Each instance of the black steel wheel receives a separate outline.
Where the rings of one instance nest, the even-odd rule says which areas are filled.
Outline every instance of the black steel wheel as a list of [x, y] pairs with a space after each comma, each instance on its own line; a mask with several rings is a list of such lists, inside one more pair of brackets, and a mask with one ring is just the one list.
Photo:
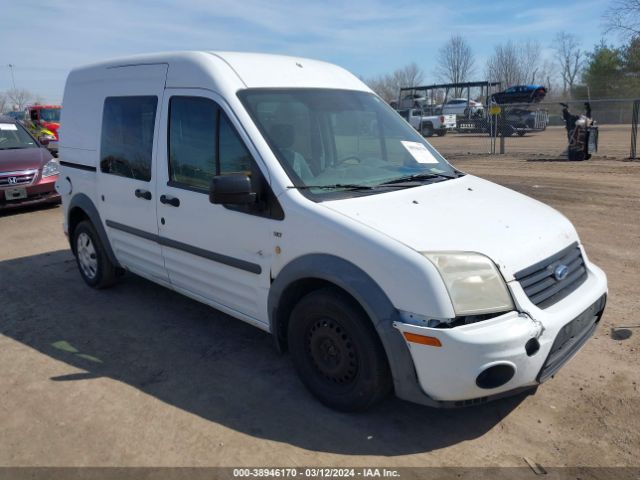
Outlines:
[[288, 331], [288, 343], [295, 367], [303, 383], [323, 404], [335, 409], [345, 411], [358, 411], [365, 410], [385, 397], [391, 389], [391, 377], [383, 347], [369, 319], [355, 301], [338, 289], [326, 288], [311, 293], [302, 298], [292, 311]]

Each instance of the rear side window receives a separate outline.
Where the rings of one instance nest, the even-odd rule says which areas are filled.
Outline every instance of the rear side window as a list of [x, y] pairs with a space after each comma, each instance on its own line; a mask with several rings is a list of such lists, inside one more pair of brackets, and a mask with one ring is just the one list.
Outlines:
[[100, 168], [102, 172], [145, 181], [151, 181], [151, 172], [153, 141], [157, 103], [157, 96], [128, 96], [126, 97], [109, 97], [105, 99], [103, 114], [100, 159]]

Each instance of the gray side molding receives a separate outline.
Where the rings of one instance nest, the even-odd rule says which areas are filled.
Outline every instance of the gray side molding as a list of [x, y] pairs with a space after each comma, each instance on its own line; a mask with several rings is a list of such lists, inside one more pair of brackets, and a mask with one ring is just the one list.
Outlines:
[[[72, 197], [68, 208], [69, 216], [74, 208], [80, 208], [89, 218], [100, 238], [100, 240], [106, 251], [107, 256], [114, 266], [121, 267], [114, 254], [99, 214], [98, 211], [93, 202], [86, 194], [78, 193]], [[74, 248], [72, 244], [72, 235], [69, 235], [69, 241], [72, 252]], [[66, 220], [69, 221], [70, 217]]]
[[438, 402], [427, 396], [419, 385], [413, 361], [407, 346], [399, 331], [393, 327], [393, 322], [399, 319], [399, 314], [384, 292], [373, 279], [358, 267], [344, 259], [326, 254], [310, 254], [296, 259], [285, 266], [272, 283], [269, 293], [268, 306], [270, 329], [277, 341], [282, 332], [280, 323], [288, 320], [279, 311], [280, 301], [288, 287], [300, 280], [313, 279], [329, 282], [349, 293], [362, 307], [372, 321], [386, 352], [393, 378], [395, 393], [399, 398], [428, 406], [440, 406]]

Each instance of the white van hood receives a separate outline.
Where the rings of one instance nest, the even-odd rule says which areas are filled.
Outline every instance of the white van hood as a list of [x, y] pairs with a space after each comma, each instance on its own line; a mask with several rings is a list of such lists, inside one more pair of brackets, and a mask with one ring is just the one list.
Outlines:
[[552, 208], [533, 199], [506, 188], [471, 175], [466, 175], [460, 178], [386, 193], [333, 201], [323, 202], [325, 206], [379, 231], [420, 252], [429, 251], [468, 251], [481, 253], [492, 259], [499, 267], [507, 281], [511, 281], [515, 273], [556, 253], [578, 239], [576, 231], [568, 219]]

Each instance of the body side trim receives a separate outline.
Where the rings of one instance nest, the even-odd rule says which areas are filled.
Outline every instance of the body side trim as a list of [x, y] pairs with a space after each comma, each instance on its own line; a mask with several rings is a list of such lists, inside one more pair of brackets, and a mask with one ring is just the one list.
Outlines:
[[95, 166], [91, 166], [72, 162], [64, 161], [60, 160], [62, 161], [59, 162], [61, 166], [78, 169], [87, 171], [96, 172], [97, 168]]
[[261, 274], [262, 268], [260, 265], [240, 259], [213, 252], [151, 233], [132, 227], [109, 220], [106, 221], [107, 226], [124, 232], [150, 240], [165, 246], [179, 250], [223, 264], [255, 274]]

